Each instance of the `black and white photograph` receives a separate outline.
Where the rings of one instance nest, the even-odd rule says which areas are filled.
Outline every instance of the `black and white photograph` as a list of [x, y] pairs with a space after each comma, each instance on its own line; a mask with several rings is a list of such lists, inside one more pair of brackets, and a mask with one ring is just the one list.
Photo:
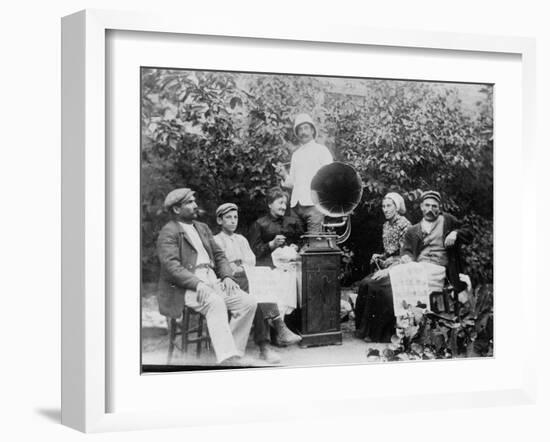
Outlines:
[[550, 120], [550, 27], [544, 2], [465, 1], [447, 8], [432, 0], [381, 2], [331, 1], [258, 3], [248, 0], [197, 2], [102, 0], [44, 2], [7, 2], [0, 31], [4, 36], [3, 183], [4, 356], [2, 440], [85, 441], [89, 438], [113, 441], [150, 442], [153, 438], [206, 442], [367, 439], [421, 441], [498, 440], [546, 441], [550, 408], [550, 358], [545, 327], [550, 298], [544, 289], [550, 245], [544, 222], [549, 219], [550, 159], [544, 124]]
[[404, 362], [429, 363], [434, 360], [493, 357], [493, 85], [384, 78], [362, 78], [201, 70], [185, 68], [142, 67], [140, 71], [141, 157], [141, 373], [176, 371], [293, 367]]

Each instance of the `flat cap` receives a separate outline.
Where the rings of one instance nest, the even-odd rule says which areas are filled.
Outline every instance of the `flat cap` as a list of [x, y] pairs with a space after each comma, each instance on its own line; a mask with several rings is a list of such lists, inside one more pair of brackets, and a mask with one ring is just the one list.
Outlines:
[[234, 210], [238, 210], [238, 206], [236, 204], [232, 203], [225, 203], [221, 205], [216, 209], [216, 217], [221, 217], [228, 213], [229, 212]]
[[431, 190], [429, 190], [424, 192], [423, 192], [421, 196], [421, 202], [423, 202], [425, 200], [430, 198], [435, 200], [439, 203], [441, 203], [441, 196], [439, 192]]
[[176, 204], [185, 202], [193, 196], [195, 192], [188, 188], [179, 188], [170, 192], [166, 197], [164, 203], [164, 209], [169, 210], [172, 206]]

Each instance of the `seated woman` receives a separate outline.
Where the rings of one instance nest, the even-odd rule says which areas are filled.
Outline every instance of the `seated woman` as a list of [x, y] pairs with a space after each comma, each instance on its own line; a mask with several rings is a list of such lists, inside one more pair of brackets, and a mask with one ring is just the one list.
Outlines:
[[368, 290], [368, 285], [385, 283], [381, 280], [377, 281], [380, 271], [399, 263], [399, 256], [405, 233], [411, 225], [408, 219], [403, 216], [406, 212], [404, 199], [398, 193], [390, 192], [384, 198], [382, 202], [382, 210], [386, 219], [382, 234], [384, 253], [372, 255], [371, 263], [377, 270], [361, 281], [355, 308], [355, 314], [356, 336], [367, 341], [378, 342], [388, 342], [393, 334], [395, 320], [393, 308], [393, 301], [391, 297], [387, 299], [379, 297], [371, 296]]
[[250, 228], [249, 235], [249, 241], [252, 249], [257, 259], [257, 265], [274, 267], [271, 255], [274, 250], [285, 245], [294, 245], [299, 244], [301, 236], [304, 234], [300, 221], [294, 217], [285, 215], [288, 203], [288, 194], [279, 187], [273, 187], [267, 191], [266, 198], [269, 211], [267, 215], [256, 220]]
[[[245, 269], [256, 266], [256, 258], [250, 247], [246, 238], [239, 234], [235, 233], [238, 225], [238, 206], [232, 203], [226, 203], [219, 206], [216, 211], [217, 224], [221, 226], [221, 231], [214, 238], [226, 255], [233, 272], [233, 277], [243, 291], [249, 292], [249, 284]], [[276, 339], [279, 343], [289, 345], [297, 342], [302, 339], [290, 331], [285, 325], [279, 312], [277, 304], [271, 303], [259, 302], [254, 319], [253, 326], [254, 341], [258, 345], [260, 352], [260, 358], [271, 364], [280, 363], [280, 357], [274, 350], [269, 347], [269, 340], [266, 327], [266, 320], [270, 321], [275, 330]]]
[[[304, 232], [300, 220], [293, 216], [285, 215], [289, 199], [288, 194], [279, 187], [273, 187], [266, 192], [266, 200], [268, 208], [268, 213], [254, 222], [250, 228], [248, 237], [252, 249], [257, 259], [256, 265], [261, 266], [276, 267], [271, 254], [276, 250], [285, 256], [285, 246], [291, 246], [297, 250]], [[296, 314], [297, 294], [289, 290], [285, 290], [277, 296], [280, 307], [280, 311], [285, 317], [285, 322], [294, 330], [298, 330], [298, 318]], [[284, 287], [284, 279], [280, 282]]]

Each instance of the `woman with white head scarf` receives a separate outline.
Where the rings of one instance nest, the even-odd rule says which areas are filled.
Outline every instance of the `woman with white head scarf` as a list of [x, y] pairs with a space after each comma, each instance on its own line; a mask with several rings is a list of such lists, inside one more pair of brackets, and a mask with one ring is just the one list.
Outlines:
[[395, 192], [389, 192], [383, 199], [382, 204], [382, 208], [386, 221], [383, 226], [382, 240], [383, 240], [384, 253], [380, 254], [373, 254], [371, 260], [371, 264], [375, 264], [378, 269], [387, 268], [398, 262], [399, 254], [403, 241], [406, 230], [411, 226], [409, 220], [403, 216], [406, 212], [406, 208], [404, 200], [402, 196]]
[[376, 281], [378, 272], [399, 263], [399, 256], [405, 233], [411, 225], [410, 221], [403, 216], [406, 212], [405, 202], [402, 196], [395, 192], [390, 192], [382, 199], [382, 210], [386, 219], [382, 231], [382, 237], [384, 250], [383, 254], [372, 254], [371, 265], [375, 266], [376, 272], [372, 273], [361, 281], [355, 309], [356, 336], [372, 342], [384, 342], [390, 338], [394, 328], [393, 299], [382, 299], [370, 297], [367, 288], [369, 282]]

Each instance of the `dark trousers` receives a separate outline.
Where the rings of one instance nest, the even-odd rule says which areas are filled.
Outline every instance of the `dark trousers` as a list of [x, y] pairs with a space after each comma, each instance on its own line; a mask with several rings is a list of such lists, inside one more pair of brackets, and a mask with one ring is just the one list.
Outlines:
[[373, 342], [389, 342], [392, 336], [395, 332], [395, 318], [393, 304], [393, 295], [389, 276], [375, 280], [369, 275], [361, 281], [356, 302], [355, 313], [355, 321], [357, 338], [368, 338]]
[[[269, 330], [267, 322], [269, 319], [273, 319], [279, 316], [281, 316], [276, 303], [258, 303], [255, 315], [253, 321], [253, 336], [254, 342], [258, 345], [264, 345], [270, 341]], [[249, 283], [245, 273], [235, 275], [234, 277], [240, 288], [244, 291], [248, 293], [249, 289]]]

